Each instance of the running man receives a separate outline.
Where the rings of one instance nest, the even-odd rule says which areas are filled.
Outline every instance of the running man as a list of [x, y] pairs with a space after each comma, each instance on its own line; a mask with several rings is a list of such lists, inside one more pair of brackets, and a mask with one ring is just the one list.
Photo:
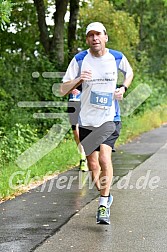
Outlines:
[[[65, 96], [82, 84], [81, 104], [81, 108], [79, 116], [79, 133], [80, 141], [85, 151], [89, 169], [92, 175], [92, 178], [96, 185], [96, 186], [100, 193], [99, 202], [96, 218], [96, 222], [99, 224], [110, 224], [110, 207], [114, 198], [110, 193], [113, 176], [112, 155], [112, 148], [119, 135], [120, 125], [113, 122], [116, 113], [115, 104], [115, 100], [119, 100], [123, 99], [123, 95], [131, 83], [133, 78], [133, 71], [127, 59], [123, 53], [107, 48], [106, 43], [108, 40], [106, 29], [102, 23], [94, 22], [88, 25], [86, 29], [86, 42], [89, 47], [90, 48], [77, 54], [76, 54], [70, 63], [63, 79], [63, 83], [61, 86], [61, 93]], [[117, 89], [118, 70], [123, 72], [124, 76], [124, 80], [121, 86]], [[80, 63], [82, 60], [81, 71], [80, 70]]]

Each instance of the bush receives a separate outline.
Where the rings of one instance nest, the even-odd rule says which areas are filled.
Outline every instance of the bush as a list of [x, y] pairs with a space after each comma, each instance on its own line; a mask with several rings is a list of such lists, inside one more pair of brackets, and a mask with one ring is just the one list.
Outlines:
[[0, 148], [0, 166], [2, 166], [6, 163], [15, 160], [18, 155], [19, 155], [25, 150], [32, 145], [32, 143], [38, 140], [37, 134], [37, 130], [32, 129], [29, 125], [15, 124], [10, 130], [6, 131], [7, 130], [3, 127], [0, 127], [0, 139], [1, 143]]

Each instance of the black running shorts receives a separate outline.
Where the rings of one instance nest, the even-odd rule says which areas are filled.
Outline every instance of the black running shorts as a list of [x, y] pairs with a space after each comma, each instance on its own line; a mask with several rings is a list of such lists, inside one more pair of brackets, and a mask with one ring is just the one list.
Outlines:
[[91, 154], [94, 151], [100, 151], [100, 144], [104, 144], [108, 145], [112, 148], [113, 148], [116, 141], [119, 136], [121, 127], [121, 122], [119, 121], [115, 121], [117, 122], [107, 122], [102, 125], [99, 127], [79, 127], [79, 135], [80, 141], [84, 149], [87, 156]]

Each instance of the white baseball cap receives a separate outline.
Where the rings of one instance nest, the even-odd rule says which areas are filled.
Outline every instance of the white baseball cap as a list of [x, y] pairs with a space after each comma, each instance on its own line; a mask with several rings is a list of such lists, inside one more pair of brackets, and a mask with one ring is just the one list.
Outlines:
[[106, 33], [106, 29], [102, 23], [98, 22], [92, 22], [94, 23], [90, 23], [87, 27], [86, 30], [86, 34], [87, 36], [88, 32], [93, 30], [94, 31], [101, 32], [101, 33], [105, 31]]

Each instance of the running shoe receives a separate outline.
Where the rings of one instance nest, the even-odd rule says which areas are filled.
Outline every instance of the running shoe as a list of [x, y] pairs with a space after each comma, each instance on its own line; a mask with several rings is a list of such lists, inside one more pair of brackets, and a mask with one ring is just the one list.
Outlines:
[[79, 170], [80, 170], [84, 172], [88, 171], [87, 161], [85, 159], [81, 159], [80, 162]]
[[108, 208], [104, 207], [105, 206], [100, 206], [98, 209], [96, 219], [96, 223], [99, 224], [110, 224], [110, 214]]

